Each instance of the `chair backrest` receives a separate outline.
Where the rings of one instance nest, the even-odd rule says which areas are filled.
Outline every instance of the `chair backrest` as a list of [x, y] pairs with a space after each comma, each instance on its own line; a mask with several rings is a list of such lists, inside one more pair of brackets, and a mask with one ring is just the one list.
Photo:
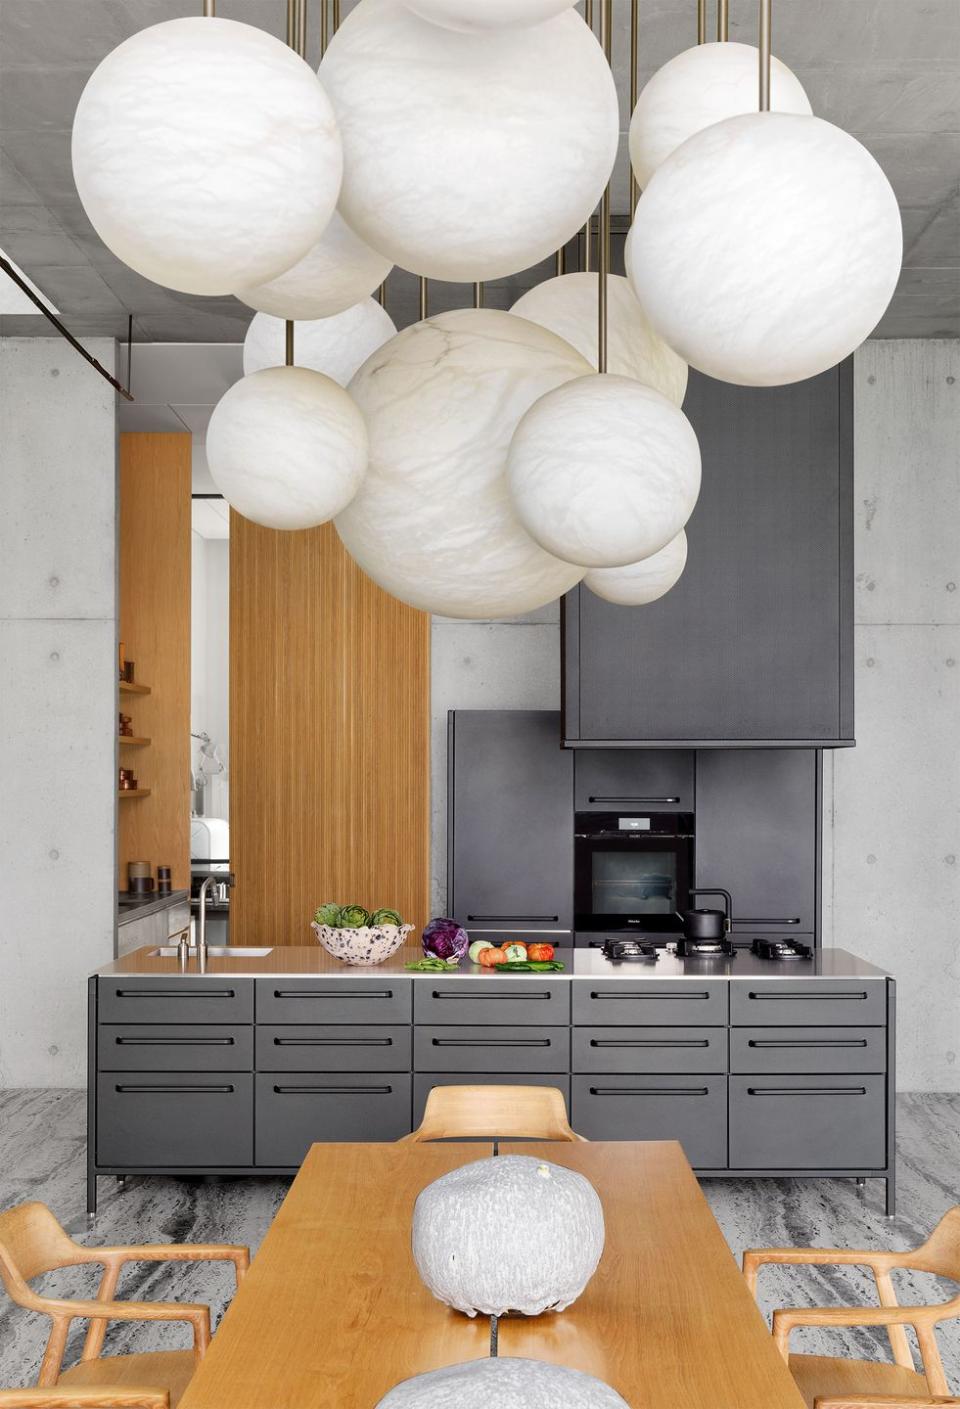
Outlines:
[[120, 1389], [99, 1388], [89, 1389], [48, 1387], [18, 1390], [0, 1390], [0, 1409], [169, 1409], [169, 1392], [131, 1387]]
[[0, 1276], [10, 1297], [19, 1304], [36, 1308], [39, 1298], [29, 1289], [28, 1282], [42, 1273], [92, 1260], [89, 1252], [70, 1238], [47, 1206], [39, 1202], [29, 1202], [0, 1213]]
[[929, 1237], [920, 1247], [898, 1256], [898, 1264], [908, 1268], [928, 1272], [960, 1283], [960, 1205], [956, 1205], [947, 1211]]
[[503, 1139], [520, 1138], [573, 1142], [585, 1138], [576, 1134], [569, 1125], [563, 1092], [554, 1087], [499, 1085], [466, 1085], [462, 1086], [437, 1086], [430, 1089], [421, 1126], [404, 1139], [411, 1141], [475, 1138]]

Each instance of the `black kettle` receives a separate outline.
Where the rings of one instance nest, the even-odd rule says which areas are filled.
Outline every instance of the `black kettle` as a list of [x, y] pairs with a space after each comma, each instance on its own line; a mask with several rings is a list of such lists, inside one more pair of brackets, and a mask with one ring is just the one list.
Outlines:
[[706, 894], [718, 894], [724, 897], [725, 910], [705, 908], [687, 910], [683, 913], [677, 912], [683, 924], [684, 937], [688, 940], [703, 941], [714, 941], [724, 939], [730, 932], [732, 921], [732, 901], [730, 893], [720, 887], [690, 889], [687, 893], [691, 896]]

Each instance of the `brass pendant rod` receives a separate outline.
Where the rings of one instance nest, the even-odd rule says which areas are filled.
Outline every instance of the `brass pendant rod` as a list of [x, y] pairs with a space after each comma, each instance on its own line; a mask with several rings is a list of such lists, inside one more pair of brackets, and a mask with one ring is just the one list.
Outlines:
[[473, 286], [473, 306], [478, 309], [484, 307], [485, 297], [484, 285], [483, 282], [475, 282]]
[[699, 46], [706, 42], [707, 26], [707, 0], [697, 0], [697, 42]]
[[[286, 13], [286, 44], [303, 58], [305, 52], [304, 33], [306, 0], [287, 0]], [[289, 319], [284, 322], [284, 337], [285, 347], [284, 366], [291, 367], [295, 365], [295, 322]]]
[[760, 0], [759, 30], [759, 111], [769, 113], [771, 104], [771, 39], [772, 17], [772, 0]]
[[216, 17], [216, 0], [203, 0], [203, 17], [208, 18]]
[[297, 7], [297, 0], [287, 0], [286, 13], [286, 42], [289, 47], [296, 49], [297, 27], [297, 19], [296, 15]]
[[341, 0], [333, 0], [333, 31], [335, 34], [341, 24]]
[[291, 368], [294, 364], [295, 323], [291, 320], [285, 320], [285, 365]]
[[729, 39], [729, 0], [718, 0], [717, 15], [717, 39], [721, 42], [727, 42]]
[[[593, 219], [592, 214], [587, 220], [582, 233], [583, 255], [581, 262], [582, 269], [587, 272], [591, 269], [592, 249], [592, 233]], [[584, 0], [584, 20], [589, 29], [593, 32], [594, 16], [594, 0]]]
[[295, 47], [301, 58], [306, 58], [306, 34], [307, 0], [297, 0], [296, 33], [296, 40]]
[[[630, 116], [631, 120], [638, 101], [639, 24], [639, 0], [631, 0], [630, 31]], [[629, 190], [630, 194], [630, 216], [632, 221], [639, 194], [639, 188], [631, 163], [630, 164]]]
[[329, 21], [327, 0], [320, 0], [320, 49], [321, 57], [325, 54], [329, 40]]
[[[608, 350], [608, 283], [610, 259], [610, 230], [611, 198], [610, 183], [608, 182], [601, 199], [598, 235], [598, 373], [607, 372]], [[612, 57], [612, 28], [613, 0], [600, 0], [600, 41], [606, 60], [610, 65]]]
[[419, 316], [421, 322], [428, 317], [428, 280], [421, 276], [419, 280]]
[[382, 308], [386, 308], [386, 280], [379, 285], [375, 295], [376, 299]]

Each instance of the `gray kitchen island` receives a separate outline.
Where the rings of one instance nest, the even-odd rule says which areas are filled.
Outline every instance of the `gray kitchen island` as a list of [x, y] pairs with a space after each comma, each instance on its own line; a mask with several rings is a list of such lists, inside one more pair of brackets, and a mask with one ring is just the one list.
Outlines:
[[889, 975], [841, 949], [826, 949], [793, 963], [770, 963], [743, 949], [732, 959], [683, 959], [664, 949], [655, 962], [611, 962], [598, 949], [557, 950], [564, 972], [501, 974], [468, 963], [448, 975], [407, 970], [420, 951], [407, 948], [376, 968], [347, 967], [316, 945], [209, 959], [205, 974], [144, 948], [96, 971], [89, 984], [88, 1213], [96, 1212], [98, 1175], [293, 1175], [315, 1141], [392, 1141], [418, 1125], [430, 1087], [442, 1084], [508, 1083], [552, 1085], [565, 1092], [574, 1128], [590, 1139], [678, 1139], [698, 1174], [707, 1177], [840, 1177], [884, 1179], [888, 1214], [895, 1204], [895, 983]]

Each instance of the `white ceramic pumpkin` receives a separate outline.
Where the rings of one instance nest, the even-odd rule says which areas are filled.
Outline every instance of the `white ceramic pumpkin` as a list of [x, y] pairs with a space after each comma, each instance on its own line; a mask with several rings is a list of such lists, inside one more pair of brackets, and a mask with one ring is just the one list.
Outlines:
[[502, 1315], [511, 1310], [535, 1316], [548, 1309], [561, 1311], [577, 1299], [597, 1268], [604, 1246], [604, 1222], [601, 1202], [591, 1183], [579, 1173], [530, 1156], [510, 1154], [474, 1162], [448, 1172], [421, 1191], [414, 1208], [412, 1242], [414, 1258], [423, 1281], [438, 1300], [467, 1314]]
[[402, 1382], [389, 1391], [379, 1402], [375, 1409], [629, 1409], [622, 1397], [607, 1384], [584, 1373], [561, 1366], [527, 1359], [497, 1357], [457, 1364], [428, 1372]]

